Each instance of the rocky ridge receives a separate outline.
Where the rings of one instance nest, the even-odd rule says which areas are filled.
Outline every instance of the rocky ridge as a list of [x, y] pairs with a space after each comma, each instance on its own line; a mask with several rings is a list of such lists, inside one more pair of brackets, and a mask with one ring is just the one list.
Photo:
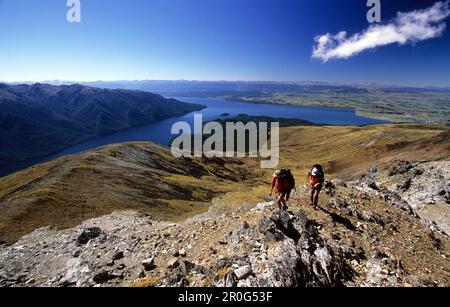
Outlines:
[[270, 202], [247, 207], [212, 208], [209, 213], [176, 224], [159, 222], [144, 214], [132, 211], [120, 212], [87, 221], [78, 227], [64, 230], [45, 228], [34, 231], [12, 246], [0, 246], [0, 286], [38, 286], [79, 287], [102, 286], [210, 286], [229, 287], [233, 286], [290, 287], [416, 286], [450, 286], [450, 240], [444, 233], [435, 229], [400, 195], [387, 189], [383, 192], [378, 172], [371, 170], [361, 181], [347, 183], [339, 181], [328, 182], [318, 210], [313, 210], [309, 205], [307, 187], [301, 187], [293, 195], [288, 212], [275, 210]]
[[370, 168], [367, 175], [363, 176], [359, 182], [366, 188], [376, 191], [387, 201], [408, 212], [417, 214], [434, 230], [450, 235], [450, 161], [398, 161], [384, 171], [379, 171], [375, 168]]

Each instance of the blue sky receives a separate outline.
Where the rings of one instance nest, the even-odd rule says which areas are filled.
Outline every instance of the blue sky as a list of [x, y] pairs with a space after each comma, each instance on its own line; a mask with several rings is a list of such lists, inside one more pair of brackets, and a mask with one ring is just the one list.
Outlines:
[[[391, 44], [364, 51], [348, 58], [336, 58], [325, 62], [312, 57], [315, 37], [329, 33], [333, 35], [345, 30], [350, 36], [368, 29], [366, 0], [317, 0], [313, 1], [287, 0], [82, 0], [82, 21], [79, 25], [66, 22], [66, 0], [0, 0], [0, 81], [23, 81], [64, 80], [76, 81], [157, 79], [162, 80], [271, 80], [275, 81], [302, 80], [350, 82], [373, 82], [386, 84], [450, 86], [450, 30], [446, 29], [443, 33], [434, 38], [403, 45]], [[437, 1], [419, 0], [381, 0], [383, 22], [387, 23], [395, 17], [398, 11], [408, 12], [433, 6]]]

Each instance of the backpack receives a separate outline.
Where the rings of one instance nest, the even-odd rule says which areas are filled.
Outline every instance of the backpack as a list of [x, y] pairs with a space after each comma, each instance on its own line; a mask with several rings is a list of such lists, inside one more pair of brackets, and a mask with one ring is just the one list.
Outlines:
[[282, 169], [276, 172], [275, 171], [274, 177], [276, 177], [277, 181], [280, 182], [284, 185], [285, 182], [289, 190], [292, 190], [296, 188], [295, 178], [294, 177], [290, 169]]
[[322, 165], [317, 164], [315, 165], [314, 165], [310, 173], [312, 177], [313, 170], [317, 168], [318, 174], [317, 176], [321, 184], [325, 182], [325, 175], [324, 170], [322, 166]]

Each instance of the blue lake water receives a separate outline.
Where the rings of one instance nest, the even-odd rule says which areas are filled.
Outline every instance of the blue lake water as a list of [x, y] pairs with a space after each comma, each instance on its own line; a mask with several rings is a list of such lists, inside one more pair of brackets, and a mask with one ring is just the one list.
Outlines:
[[[171, 129], [173, 124], [180, 121], [184, 121], [193, 125], [194, 118], [194, 114], [201, 113], [204, 121], [208, 121], [227, 118], [234, 117], [240, 114], [247, 114], [253, 116], [265, 116], [281, 118], [291, 118], [307, 120], [315, 123], [333, 125], [347, 125], [360, 126], [374, 124], [382, 124], [388, 122], [358, 116], [354, 110], [316, 107], [304, 107], [284, 105], [262, 104], [253, 104], [237, 102], [232, 102], [219, 99], [173, 97], [181, 101], [202, 104], [208, 107], [201, 111], [188, 114], [184, 116], [172, 118], [158, 122], [104, 136], [88, 141], [55, 154], [44, 157], [29, 160], [8, 165], [0, 168], [0, 178], [17, 171], [37, 164], [55, 159], [64, 156], [107, 145], [116, 143], [140, 141], [151, 141], [163, 144], [168, 144], [174, 137], [171, 133]], [[221, 116], [226, 113], [229, 115], [225, 117]]]

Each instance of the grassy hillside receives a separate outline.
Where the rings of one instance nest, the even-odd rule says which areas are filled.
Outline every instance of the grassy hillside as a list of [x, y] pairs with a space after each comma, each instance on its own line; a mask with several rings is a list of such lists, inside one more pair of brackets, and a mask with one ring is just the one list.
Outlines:
[[[363, 127], [315, 127], [306, 126], [281, 128], [280, 139], [281, 156], [280, 167], [286, 167], [291, 168], [299, 184], [307, 184], [306, 176], [313, 164], [320, 163], [325, 167], [328, 178], [334, 179], [353, 180], [364, 174], [369, 166], [374, 166], [383, 169], [388, 168], [394, 161], [405, 160], [450, 160], [450, 128], [446, 126], [397, 125], [376, 125]], [[246, 160], [247, 165], [251, 168], [257, 170], [258, 176], [264, 183], [253, 188], [252, 192], [244, 194], [240, 193], [234, 193], [225, 198], [224, 202], [232, 203], [239, 199], [244, 202], [248, 195], [257, 195], [261, 199], [267, 194], [269, 183], [273, 170], [260, 170], [259, 161], [251, 160]]]
[[63, 158], [28, 169], [0, 179], [0, 241], [13, 242], [23, 235], [37, 228], [52, 225], [65, 228], [75, 226], [87, 219], [101, 216], [119, 210], [133, 209], [142, 211], [157, 219], [176, 221], [208, 209], [211, 199], [217, 195], [231, 191], [245, 190], [254, 178], [251, 171], [240, 161], [231, 159], [226, 160], [222, 159], [175, 159], [167, 148], [149, 143], [134, 143], [109, 146], [101, 149]]
[[378, 126], [356, 127], [294, 127], [283, 130], [281, 136], [281, 164], [291, 166], [297, 170], [304, 173], [315, 163], [324, 164], [330, 176], [351, 179], [357, 178], [367, 170], [368, 165], [383, 167], [391, 161], [398, 160], [423, 160], [446, 159], [450, 157], [450, 148], [449, 129], [442, 126], [431, 127], [408, 125], [382, 125]]
[[[78, 225], [84, 220], [120, 210], [132, 209], [144, 212], [159, 220], [178, 221], [207, 210], [213, 199], [215, 204], [253, 206], [267, 196], [270, 181], [273, 170], [261, 170], [259, 161], [252, 159], [175, 159], [166, 147], [148, 143], [131, 143], [114, 145], [45, 163], [0, 179], [0, 241], [13, 242], [25, 234], [37, 228], [50, 225], [61, 227], [70, 227]], [[450, 129], [446, 126], [388, 125], [362, 127], [330, 127], [308, 126], [285, 127], [281, 129], [281, 167], [291, 168], [299, 184], [306, 184], [306, 173], [313, 164], [320, 163], [325, 166], [328, 178], [355, 179], [365, 172], [370, 164], [381, 169], [389, 167], [395, 160], [448, 160], [450, 156]]]

